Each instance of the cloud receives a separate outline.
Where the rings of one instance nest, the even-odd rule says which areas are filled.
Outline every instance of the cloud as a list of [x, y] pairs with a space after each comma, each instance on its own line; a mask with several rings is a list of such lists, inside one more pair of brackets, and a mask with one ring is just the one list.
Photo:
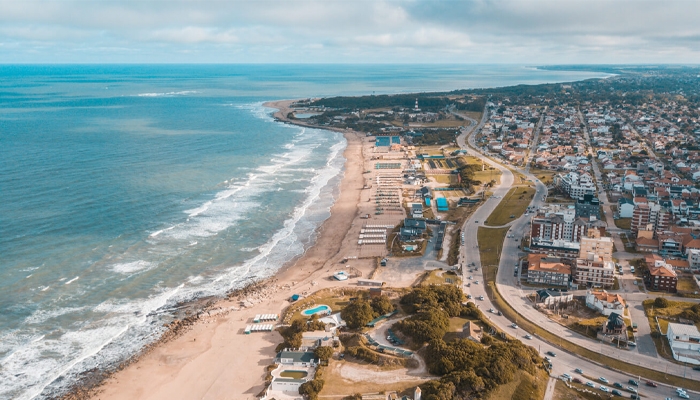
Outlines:
[[197, 54], [197, 62], [495, 62], [546, 64], [577, 62], [615, 63], [700, 62], [700, 25], [696, 20], [700, 12], [700, 2], [624, 1], [581, 0], [445, 1], [418, 0], [376, 1], [267, 0], [259, 1], [129, 1], [28, 0], [24, 1], [0, 1], [0, 62], [192, 62], [191, 54]]

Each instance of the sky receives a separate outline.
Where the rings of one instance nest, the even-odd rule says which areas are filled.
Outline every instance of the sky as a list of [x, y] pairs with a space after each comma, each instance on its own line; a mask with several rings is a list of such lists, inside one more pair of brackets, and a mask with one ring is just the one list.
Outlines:
[[528, 0], [508, 1], [485, 0], [463, 1], [436, 0], [384, 1], [294, 0], [214, 1], [0, 0], [0, 63], [369, 63], [580, 64], [631, 64], [664, 63], [700, 64], [700, 1], [621, 1], [571, 0], [539, 1]]

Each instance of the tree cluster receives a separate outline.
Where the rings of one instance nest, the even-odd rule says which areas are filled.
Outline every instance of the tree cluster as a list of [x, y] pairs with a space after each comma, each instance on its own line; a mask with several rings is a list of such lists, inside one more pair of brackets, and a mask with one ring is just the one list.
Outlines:
[[314, 314], [309, 322], [298, 319], [293, 321], [290, 326], [280, 328], [279, 331], [284, 341], [276, 347], [278, 352], [286, 348], [299, 348], [302, 343], [302, 333], [308, 331], [321, 330], [325, 329], [325, 324], [318, 320], [318, 316]]
[[426, 363], [430, 372], [442, 376], [439, 380], [432, 381], [421, 387], [426, 400], [466, 399], [482, 395], [500, 385], [505, 384], [513, 380], [517, 371], [521, 369], [533, 375], [541, 360], [536, 351], [518, 341], [502, 342], [495, 342], [488, 348], [467, 339], [460, 339], [447, 343], [440, 339], [430, 341], [426, 353]]
[[365, 298], [361, 297], [353, 301], [344, 308], [341, 312], [341, 316], [346, 323], [348, 328], [353, 329], [358, 329], [364, 326], [372, 320], [380, 316], [391, 312], [394, 308], [387, 296], [383, 295], [369, 301]]

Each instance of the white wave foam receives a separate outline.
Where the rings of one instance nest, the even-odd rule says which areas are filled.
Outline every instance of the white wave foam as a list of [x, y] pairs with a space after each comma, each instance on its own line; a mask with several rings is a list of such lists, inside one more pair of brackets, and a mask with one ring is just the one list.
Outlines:
[[130, 274], [147, 269], [150, 269], [156, 265], [154, 263], [142, 260], [125, 263], [114, 264], [111, 269], [115, 272], [123, 274]]
[[79, 276], [76, 276], [76, 277], [66, 282], [65, 285], [68, 285], [73, 282], [79, 279]]
[[176, 92], [171, 92], [149, 93], [142, 93], [135, 95], [138, 97], [154, 97], [175, 96], [179, 96], [199, 93], [199, 91], [178, 91]]

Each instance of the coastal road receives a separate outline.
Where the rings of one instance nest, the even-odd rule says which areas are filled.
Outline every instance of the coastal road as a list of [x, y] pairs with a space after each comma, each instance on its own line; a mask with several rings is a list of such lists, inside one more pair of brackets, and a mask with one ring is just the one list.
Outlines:
[[[681, 366], [659, 359], [604, 345], [575, 333], [552, 321], [529, 305], [523, 290], [519, 287], [513, 274], [515, 263], [518, 258], [517, 242], [506, 239], [503, 245], [501, 260], [498, 270], [496, 283], [500, 293], [509, 304], [528, 319], [560, 337], [602, 354], [618, 358], [624, 361], [657, 370], [667, 368], [669, 373], [694, 379], [700, 378]], [[483, 226], [483, 222], [493, 211], [499, 202], [491, 196], [471, 217], [464, 225], [465, 243], [462, 247], [463, 277], [465, 283], [480, 280], [479, 284], [472, 283], [471, 287], [464, 290], [476, 298], [483, 295], [485, 300], [474, 300], [481, 310], [496, 309], [488, 297], [484, 285], [477, 238], [477, 227]], [[605, 376], [612, 381], [611, 376], [621, 382], [625, 382], [632, 377], [622, 373], [610, 371], [608, 368], [580, 358], [576, 355], [565, 353], [554, 362], [553, 374], [569, 373], [576, 368], [581, 368], [585, 371], [595, 371], [593, 375]], [[468, 152], [482, 159], [482, 161], [502, 171], [501, 183], [494, 190], [494, 196], [504, 196], [513, 184], [513, 175], [510, 170], [469, 148]], [[486, 312], [487, 316], [502, 330], [509, 331], [516, 337], [522, 337], [525, 333], [518, 329], [510, 328], [511, 323], [518, 321], [509, 321], [504, 317]], [[526, 233], [528, 218], [522, 217], [513, 222], [510, 232], [518, 237]], [[542, 352], [550, 351], [563, 352], [534, 336], [526, 342]], [[542, 204], [543, 195], [547, 189], [543, 184], [529, 174], [528, 178], [536, 182], [536, 195], [531, 205], [538, 206]], [[641, 393], [648, 392], [655, 398], [670, 388], [643, 388]], [[465, 134], [458, 136], [458, 143], [465, 149]], [[471, 263], [478, 267], [478, 271], [469, 271]], [[467, 138], [472, 146], [474, 142], [473, 134]], [[467, 279], [471, 275], [473, 280]]]

